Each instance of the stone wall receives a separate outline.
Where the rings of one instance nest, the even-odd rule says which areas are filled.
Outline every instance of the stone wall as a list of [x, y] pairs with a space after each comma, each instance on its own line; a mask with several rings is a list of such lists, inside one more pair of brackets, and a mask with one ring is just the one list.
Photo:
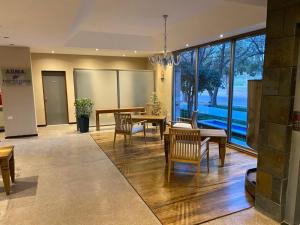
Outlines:
[[[297, 195], [296, 200], [295, 215], [295, 224], [300, 224], [300, 212], [299, 214], [300, 210], [300, 177], [298, 177]], [[300, 163], [299, 165], [298, 176], [300, 176]]]
[[256, 208], [266, 214], [278, 221], [282, 221], [284, 216], [285, 203], [290, 153], [292, 126], [293, 105], [294, 101], [298, 56], [300, 23], [300, 0], [268, 0], [267, 28], [266, 29], [266, 48], [264, 70], [262, 103], [260, 125], [260, 137], [258, 149], [258, 168], [257, 181]]

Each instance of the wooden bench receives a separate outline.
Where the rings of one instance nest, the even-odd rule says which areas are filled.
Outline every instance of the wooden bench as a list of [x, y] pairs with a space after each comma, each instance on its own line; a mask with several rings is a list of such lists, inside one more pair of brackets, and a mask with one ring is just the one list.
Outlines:
[[4, 189], [7, 195], [11, 194], [10, 193], [10, 178], [12, 182], [15, 182], [15, 174], [14, 155], [14, 146], [7, 146], [5, 147], [0, 147], [0, 162], [2, 177], [3, 179]]
[[145, 112], [145, 108], [143, 107], [133, 107], [131, 108], [120, 108], [104, 109], [97, 109], [96, 112], [96, 130], [99, 131], [100, 129], [100, 124], [99, 115], [102, 114], [124, 112]]

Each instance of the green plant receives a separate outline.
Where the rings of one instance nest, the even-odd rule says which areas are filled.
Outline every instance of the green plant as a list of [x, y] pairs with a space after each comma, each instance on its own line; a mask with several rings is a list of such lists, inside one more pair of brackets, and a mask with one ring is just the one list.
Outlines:
[[93, 103], [91, 99], [87, 98], [80, 98], [75, 100], [74, 104], [76, 111], [76, 117], [78, 118], [83, 116], [88, 117], [89, 117], [92, 112], [94, 103]]
[[150, 101], [153, 106], [152, 112], [153, 110], [152, 114], [156, 115], [160, 114], [161, 110], [161, 104], [157, 95], [156, 92], [153, 92], [151, 96], [150, 97]]

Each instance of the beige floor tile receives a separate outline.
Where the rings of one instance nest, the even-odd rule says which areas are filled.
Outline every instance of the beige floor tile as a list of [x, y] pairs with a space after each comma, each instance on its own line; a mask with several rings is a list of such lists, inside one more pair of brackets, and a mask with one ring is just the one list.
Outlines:
[[255, 208], [250, 208], [252, 209], [245, 210], [231, 215], [214, 220], [207, 223], [202, 224], [204, 225], [278, 225], [280, 224], [276, 222], [257, 211]]
[[[32, 138], [5, 140], [0, 145], [15, 144], [16, 173], [17, 181], [12, 187], [12, 192], [11, 196], [6, 196], [2, 190], [0, 194], [0, 224], [44, 225], [65, 224], [79, 225], [100, 224], [122, 224], [126, 225], [137, 224], [161, 224], [117, 169], [93, 141], [89, 134], [79, 134], [74, 130], [75, 126], [53, 126], [39, 129], [41, 136]], [[0, 190], [3, 185], [0, 181]]]

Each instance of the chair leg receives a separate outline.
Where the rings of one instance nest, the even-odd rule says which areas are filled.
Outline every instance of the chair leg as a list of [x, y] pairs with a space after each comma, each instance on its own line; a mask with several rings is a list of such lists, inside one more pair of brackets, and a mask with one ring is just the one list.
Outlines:
[[209, 167], [209, 141], [207, 144], [207, 157], [206, 155], [207, 159], [207, 168], [208, 174], [210, 170]]
[[145, 123], [143, 129], [144, 127], [144, 141], [146, 145], [146, 130]]
[[199, 182], [200, 172], [200, 161], [197, 165], [197, 184]]
[[127, 138], [125, 133], [124, 135], [124, 144], [125, 146], [127, 142]]
[[115, 147], [116, 135], [116, 131], [114, 134], [114, 140], [113, 147]]
[[210, 171], [209, 166], [209, 149], [207, 152], [207, 157], [206, 155], [207, 161], [207, 171], [209, 174], [209, 169]]
[[170, 178], [171, 168], [172, 161], [170, 160], [169, 159], [168, 166], [168, 182], [170, 182]]
[[132, 142], [132, 134], [130, 134], [129, 139], [129, 143], [131, 146]]

